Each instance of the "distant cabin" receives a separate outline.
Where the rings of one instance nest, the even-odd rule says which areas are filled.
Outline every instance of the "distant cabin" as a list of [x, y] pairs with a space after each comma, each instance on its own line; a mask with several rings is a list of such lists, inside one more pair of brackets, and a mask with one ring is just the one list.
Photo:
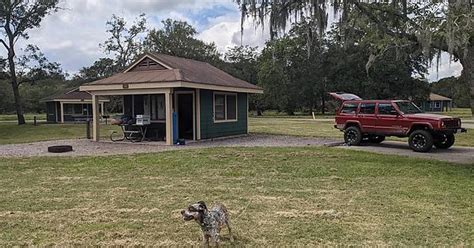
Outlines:
[[445, 112], [452, 110], [453, 105], [452, 100], [453, 99], [438, 94], [432, 93], [430, 93], [429, 100], [425, 101], [423, 105], [423, 109], [428, 112]]
[[[52, 123], [71, 123], [84, 122], [92, 119], [92, 96], [87, 92], [83, 92], [78, 89], [80, 88], [76, 88], [44, 99], [41, 101], [46, 103], [46, 112], [47, 122]], [[104, 99], [100, 99], [99, 102], [100, 109], [100, 113], [104, 113], [104, 104], [110, 100]]]

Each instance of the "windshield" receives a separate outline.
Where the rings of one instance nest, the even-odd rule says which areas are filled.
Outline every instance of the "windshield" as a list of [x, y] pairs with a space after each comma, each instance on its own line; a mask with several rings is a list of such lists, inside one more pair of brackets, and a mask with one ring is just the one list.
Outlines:
[[414, 103], [410, 102], [396, 102], [397, 105], [401, 112], [405, 114], [411, 114], [422, 113], [422, 110], [417, 106]]

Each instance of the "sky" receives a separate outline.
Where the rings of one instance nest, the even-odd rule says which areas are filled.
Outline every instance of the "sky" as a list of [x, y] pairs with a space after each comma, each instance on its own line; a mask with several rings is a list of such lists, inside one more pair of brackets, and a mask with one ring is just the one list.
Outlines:
[[[221, 53], [234, 46], [241, 44], [240, 19], [240, 14], [237, 4], [232, 0], [63, 0], [60, 4], [61, 10], [45, 18], [40, 28], [31, 31], [29, 41], [19, 43], [19, 47], [25, 44], [36, 44], [45, 54], [49, 60], [60, 63], [65, 71], [71, 74], [77, 73], [82, 67], [89, 66], [99, 58], [107, 56], [99, 45], [107, 39], [106, 24], [113, 14], [123, 17], [130, 23], [142, 13], [146, 14], [148, 22], [148, 28], [158, 28], [162, 26], [161, 21], [167, 18], [186, 21], [195, 27], [199, 33], [197, 38], [207, 42], [214, 42]], [[269, 38], [268, 31], [256, 26], [250, 19], [244, 24], [243, 45], [257, 46], [262, 47]], [[438, 71], [435, 67], [430, 69], [429, 81], [453, 75], [458, 77], [463, 67], [458, 63], [450, 62], [449, 56], [444, 54]], [[5, 54], [4, 50], [0, 54]]]

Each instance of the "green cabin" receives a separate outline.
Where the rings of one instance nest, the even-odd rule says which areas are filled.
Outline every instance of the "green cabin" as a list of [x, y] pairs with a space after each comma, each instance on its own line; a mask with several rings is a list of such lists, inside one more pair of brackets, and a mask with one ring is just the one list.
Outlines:
[[93, 136], [95, 140], [99, 140], [100, 126], [99, 101], [105, 97], [112, 96], [123, 96], [123, 117], [133, 125], [139, 122], [147, 126], [146, 136], [149, 140], [164, 141], [171, 146], [176, 139], [195, 140], [209, 139], [248, 134], [248, 94], [260, 94], [264, 91], [257, 86], [236, 78], [213, 66], [204, 62], [161, 54], [147, 53], [130, 66], [126, 70], [111, 77], [80, 86], [80, 90], [91, 94], [93, 108]]

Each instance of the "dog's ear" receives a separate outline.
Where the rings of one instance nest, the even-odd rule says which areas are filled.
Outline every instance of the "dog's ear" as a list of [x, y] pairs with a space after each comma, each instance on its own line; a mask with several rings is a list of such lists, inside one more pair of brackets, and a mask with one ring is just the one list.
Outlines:
[[198, 203], [203, 210], [207, 210], [207, 206], [206, 206], [205, 202], [201, 201], [198, 202]]

